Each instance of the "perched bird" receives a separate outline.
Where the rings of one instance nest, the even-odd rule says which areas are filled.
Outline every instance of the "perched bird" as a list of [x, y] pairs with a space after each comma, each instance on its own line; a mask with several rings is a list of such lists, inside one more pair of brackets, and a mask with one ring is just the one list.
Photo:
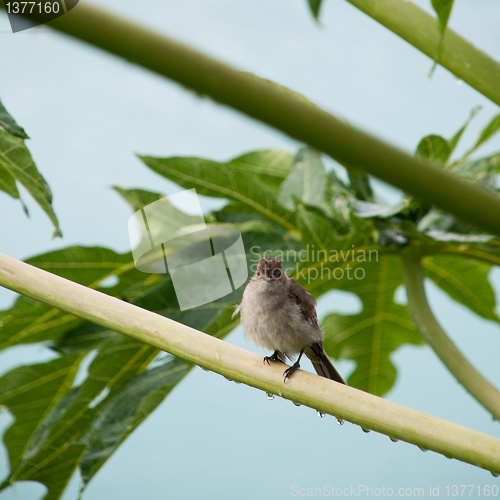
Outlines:
[[257, 270], [244, 290], [242, 301], [234, 313], [241, 312], [241, 321], [249, 338], [258, 346], [274, 352], [271, 356], [264, 357], [264, 362], [277, 361], [285, 362], [286, 358], [293, 360], [294, 355], [299, 354], [297, 361], [284, 372], [284, 381], [300, 367], [300, 359], [304, 353], [309, 358], [318, 375], [346, 384], [333, 365], [323, 348], [322, 336], [315, 308], [316, 300], [299, 283], [286, 275], [282, 268], [282, 261], [278, 258], [262, 257], [257, 266]]

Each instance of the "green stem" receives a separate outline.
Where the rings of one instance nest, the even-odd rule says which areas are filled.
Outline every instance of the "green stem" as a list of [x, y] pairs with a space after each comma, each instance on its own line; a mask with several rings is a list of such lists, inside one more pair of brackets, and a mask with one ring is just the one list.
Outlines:
[[371, 174], [405, 191], [492, 233], [500, 236], [500, 197], [494, 192], [472, 184], [454, 175], [411, 156], [363, 132], [352, 127], [316, 106], [295, 92], [251, 74], [238, 71], [222, 63], [142, 27], [86, 4], [79, 4], [77, 8], [49, 23], [51, 27], [94, 45], [178, 82], [202, 95], [208, 95], [218, 102], [225, 104], [274, 127], [343, 163], [362, 168]]
[[500, 420], [500, 392], [493, 386], [472, 366], [446, 334], [437, 321], [431, 310], [426, 297], [424, 286], [424, 278], [420, 255], [414, 247], [410, 246], [401, 252], [403, 266], [404, 280], [408, 298], [408, 303], [415, 325], [422, 336], [428, 343], [455, 378], [481, 405], [491, 412], [495, 420]]
[[[436, 58], [440, 37], [438, 20], [411, 2], [399, 0], [346, 0], [396, 34], [432, 59]], [[437, 62], [449, 71], [495, 103], [500, 106], [500, 63], [476, 47], [452, 30], [447, 28], [443, 42], [443, 49]]]
[[496, 474], [500, 473], [500, 439], [414, 410], [304, 371], [298, 371], [285, 385], [283, 381], [283, 368], [277, 364], [267, 366], [262, 361], [262, 357], [159, 315], [57, 276], [4, 255], [0, 254], [0, 285], [110, 329], [129, 336], [232, 379], [349, 421], [361, 426], [416, 445], [491, 471]]

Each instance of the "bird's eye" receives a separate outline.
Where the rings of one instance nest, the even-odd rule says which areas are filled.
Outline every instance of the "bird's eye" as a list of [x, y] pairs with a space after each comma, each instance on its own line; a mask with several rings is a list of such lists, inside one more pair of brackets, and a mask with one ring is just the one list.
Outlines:
[[257, 275], [260, 276], [260, 271], [257, 271]]

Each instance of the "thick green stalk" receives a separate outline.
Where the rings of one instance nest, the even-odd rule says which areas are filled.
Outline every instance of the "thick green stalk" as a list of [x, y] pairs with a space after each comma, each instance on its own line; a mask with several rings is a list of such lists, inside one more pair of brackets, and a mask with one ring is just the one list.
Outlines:
[[[440, 33], [437, 19], [426, 12], [412, 2], [399, 0], [346, 0], [350, 3], [399, 36], [432, 59], [437, 55], [437, 50], [440, 38]], [[500, 63], [476, 47], [452, 30], [447, 29], [445, 34], [442, 51], [438, 63], [495, 103], [500, 106]]]
[[0, 285], [110, 329], [132, 337], [232, 379], [349, 421], [361, 426], [445, 455], [484, 468], [496, 474], [500, 472], [500, 439], [479, 432], [411, 409], [341, 384], [300, 370], [284, 385], [283, 378], [283, 367], [277, 364], [269, 366], [262, 362], [262, 357], [159, 315], [112, 297], [0, 254]]
[[271, 82], [237, 70], [147, 29], [86, 4], [79, 4], [77, 8], [48, 24], [54, 28], [140, 65], [177, 82], [201, 94], [210, 96], [218, 102], [225, 104], [274, 127], [343, 163], [362, 168], [371, 174], [403, 190], [429, 202], [493, 234], [500, 235], [500, 197], [494, 192], [472, 184], [454, 175], [411, 156], [343, 122], [309, 102], [302, 96]]
[[424, 278], [420, 255], [414, 247], [410, 246], [401, 252], [403, 265], [404, 281], [407, 292], [409, 308], [418, 331], [461, 385], [484, 407], [491, 412], [495, 420], [500, 420], [500, 392], [483, 377], [467, 360], [443, 330], [437, 321], [431, 310], [426, 297], [424, 286]]

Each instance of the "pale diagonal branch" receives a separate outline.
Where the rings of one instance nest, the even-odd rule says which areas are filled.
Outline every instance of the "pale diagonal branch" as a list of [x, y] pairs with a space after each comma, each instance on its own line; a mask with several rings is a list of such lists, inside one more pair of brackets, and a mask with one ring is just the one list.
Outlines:
[[500, 472], [500, 439], [417, 411], [300, 370], [284, 385], [282, 376], [283, 368], [277, 365], [267, 366], [262, 361], [262, 357], [161, 316], [16, 260], [0, 253], [0, 285], [103, 326], [147, 343], [181, 358], [223, 375], [229, 378], [349, 421], [361, 426], [419, 446], [491, 471], [496, 474]]

